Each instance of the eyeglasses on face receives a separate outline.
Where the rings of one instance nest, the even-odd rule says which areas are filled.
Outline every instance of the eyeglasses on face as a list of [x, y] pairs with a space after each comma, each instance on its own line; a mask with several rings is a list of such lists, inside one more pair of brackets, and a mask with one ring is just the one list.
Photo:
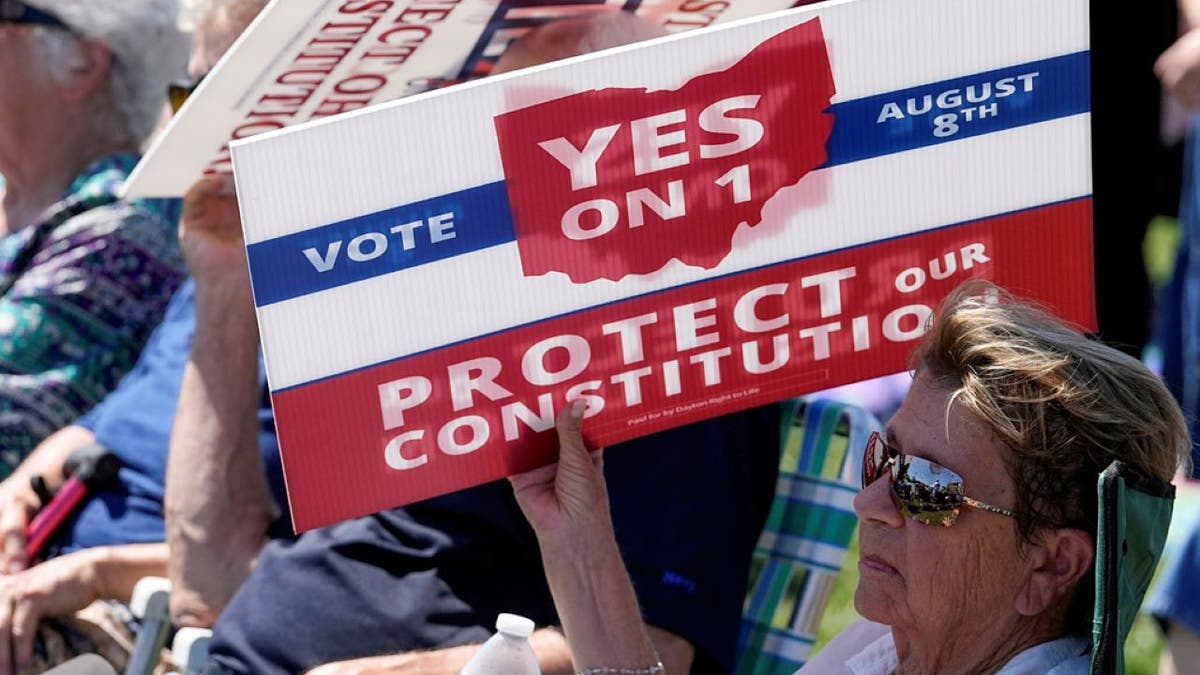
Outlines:
[[18, 0], [0, 0], [0, 24], [29, 25], [36, 25], [60, 28], [72, 32], [71, 28], [59, 18], [52, 14], [36, 8]]
[[904, 516], [922, 524], [947, 527], [955, 523], [963, 505], [1010, 517], [1016, 517], [1013, 511], [980, 502], [965, 495], [962, 477], [951, 470], [924, 458], [907, 455], [889, 446], [879, 433], [875, 432], [869, 438], [864, 451], [862, 466], [862, 485], [864, 489], [886, 474], [889, 478], [889, 489], [892, 501]]
[[168, 100], [173, 112], [177, 113], [182, 108], [184, 104], [200, 85], [205, 76], [202, 76], [193, 80], [184, 80], [173, 82], [168, 86]]

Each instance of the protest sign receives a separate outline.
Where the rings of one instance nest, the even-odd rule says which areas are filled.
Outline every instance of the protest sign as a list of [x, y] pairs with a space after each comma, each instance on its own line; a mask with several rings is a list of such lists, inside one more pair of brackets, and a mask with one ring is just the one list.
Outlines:
[[487, 75], [511, 42], [535, 26], [558, 18], [577, 17], [599, 12], [631, 11], [674, 33], [807, 3], [811, 0], [276, 0], [268, 5], [200, 86], [148, 151], [123, 188], [125, 197], [180, 197], [200, 175], [228, 173], [231, 169], [227, 142], [315, 119], [319, 119], [438, 87]]
[[232, 152], [262, 337], [295, 525], [305, 529], [493, 480], [552, 460], [554, 414], [568, 399], [586, 399], [585, 437], [599, 446], [823, 388], [902, 370], [936, 303], [964, 278], [987, 277], [1084, 325], [1093, 325], [1087, 0], [846, 0], [716, 27], [462, 85], [233, 144]]

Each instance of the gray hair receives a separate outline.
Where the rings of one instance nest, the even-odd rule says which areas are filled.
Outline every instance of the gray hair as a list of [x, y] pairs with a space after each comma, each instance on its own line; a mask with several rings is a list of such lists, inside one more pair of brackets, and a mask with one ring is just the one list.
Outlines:
[[179, 19], [178, 23], [181, 29], [190, 32], [194, 32], [196, 28], [210, 12], [213, 4], [213, 0], [179, 0]]
[[[177, 0], [25, 0], [31, 5], [57, 16], [77, 34], [103, 42], [113, 54], [113, 64], [109, 82], [109, 92], [112, 108], [111, 132], [123, 139], [140, 143], [153, 131], [161, 114], [169, 82], [183, 74], [187, 56], [187, 37], [176, 26], [178, 11]], [[80, 55], [77, 42], [67, 33], [50, 29], [38, 30], [47, 74], [56, 79], [62, 78]], [[97, 111], [98, 116], [105, 117], [104, 111]]]

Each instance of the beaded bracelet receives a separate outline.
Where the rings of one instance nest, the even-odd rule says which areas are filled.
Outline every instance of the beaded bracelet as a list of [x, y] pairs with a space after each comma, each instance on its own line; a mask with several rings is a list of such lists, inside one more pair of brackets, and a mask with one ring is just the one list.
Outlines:
[[585, 669], [576, 675], [664, 675], [665, 669], [661, 661], [656, 663], [652, 666], [635, 668], [625, 667], [590, 667]]

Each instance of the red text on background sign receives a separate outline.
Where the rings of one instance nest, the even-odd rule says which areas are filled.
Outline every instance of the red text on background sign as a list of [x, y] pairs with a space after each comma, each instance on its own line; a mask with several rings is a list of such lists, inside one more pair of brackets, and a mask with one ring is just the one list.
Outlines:
[[[460, 0], [423, 0], [405, 3], [392, 0], [347, 0], [338, 7], [339, 16], [325, 22], [292, 58], [282, 72], [274, 75], [271, 82], [231, 134], [230, 142], [286, 127], [299, 122], [338, 114], [368, 106], [389, 82], [389, 76], [412, 57], [434, 30], [433, 25], [445, 20]], [[232, 162], [227, 143], [203, 171], [206, 175], [232, 173]], [[332, 74], [343, 65], [349, 66], [331, 83]], [[323, 97], [313, 106], [314, 95], [324, 90]], [[307, 106], [313, 107], [305, 117], [298, 117]]]

